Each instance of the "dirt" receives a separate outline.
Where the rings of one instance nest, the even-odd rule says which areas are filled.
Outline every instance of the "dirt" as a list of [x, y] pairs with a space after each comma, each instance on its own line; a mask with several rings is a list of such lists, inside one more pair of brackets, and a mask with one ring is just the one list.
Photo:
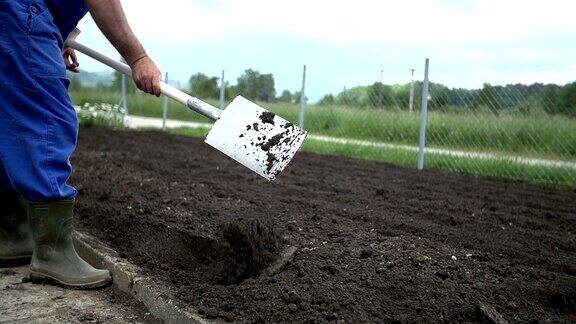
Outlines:
[[274, 125], [274, 120], [275, 114], [271, 112], [266, 112], [268, 111], [264, 112], [259, 116], [259, 117], [263, 124], [264, 123], [268, 123]]
[[[269, 176], [273, 179], [281, 172], [299, 148], [306, 135], [303, 131], [294, 126], [292, 123], [285, 121], [280, 127], [280, 132], [274, 129], [275, 122], [274, 119], [277, 116], [273, 113], [265, 111], [258, 116], [262, 124], [254, 123], [251, 125], [246, 125], [246, 132], [238, 135], [239, 138], [243, 138], [251, 133], [253, 141], [250, 141], [250, 145], [260, 148], [266, 156], [265, 165], [266, 169], [265, 174]], [[263, 133], [270, 132], [277, 133], [269, 138], [264, 135], [260, 134], [260, 129]], [[265, 125], [267, 124], [273, 125], [272, 127]], [[262, 161], [256, 159], [257, 163]], [[247, 148], [246, 144], [243, 148]], [[284, 165], [278, 165], [279, 163]]]
[[260, 144], [262, 150], [267, 152], [271, 150], [269, 149], [274, 146], [278, 145], [285, 135], [282, 133], [280, 134], [275, 135], [269, 139], [268, 140], [267, 142]]
[[245, 279], [259, 275], [262, 271], [272, 264], [283, 245], [282, 239], [273, 228], [264, 224], [258, 220], [254, 220], [247, 223], [240, 219], [232, 223], [227, 223], [222, 226], [219, 234], [212, 247], [207, 251], [210, 256], [210, 269], [207, 270], [213, 274], [214, 281], [219, 284], [236, 284], [241, 282]]
[[[247, 156], [251, 156], [252, 160], [248, 163], [256, 163], [258, 170], [261, 170], [263, 176], [273, 181], [277, 175], [281, 173], [301, 146], [306, 136], [306, 132], [295, 126], [291, 123], [281, 118], [276, 119], [276, 115], [272, 112], [264, 111], [258, 115], [259, 122], [245, 125], [245, 130], [237, 135], [239, 140], [235, 142], [231, 142], [232, 146], [244, 151]], [[247, 146], [251, 146], [250, 150]]]
[[[382, 164], [301, 152], [276, 182], [268, 182], [196, 139], [154, 132], [119, 132], [83, 129], [73, 162], [76, 168], [72, 181], [79, 189], [76, 226], [100, 238], [153, 277], [170, 285], [180, 303], [196, 307], [204, 317], [221, 320], [257, 322], [394, 321], [404, 322], [505, 320], [510, 321], [576, 321], [576, 192], [562, 191], [525, 184], [430, 171], [423, 172]], [[259, 275], [280, 252], [286, 243], [298, 247], [290, 262], [270, 276]]]

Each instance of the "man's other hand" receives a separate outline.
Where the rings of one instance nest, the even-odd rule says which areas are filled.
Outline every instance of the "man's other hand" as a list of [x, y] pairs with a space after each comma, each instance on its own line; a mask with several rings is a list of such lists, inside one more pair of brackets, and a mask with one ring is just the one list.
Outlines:
[[72, 48], [68, 47], [66, 48], [65, 48], [62, 55], [63, 55], [63, 59], [65, 63], [66, 67], [66, 69], [75, 73], [79, 73], [78, 69], [79, 65], [77, 57], [75, 52]]
[[132, 70], [133, 77], [134, 81], [139, 89], [147, 93], [152, 94], [158, 97], [161, 95], [160, 83], [161, 77], [161, 72], [153, 61], [147, 55], [133, 63]]

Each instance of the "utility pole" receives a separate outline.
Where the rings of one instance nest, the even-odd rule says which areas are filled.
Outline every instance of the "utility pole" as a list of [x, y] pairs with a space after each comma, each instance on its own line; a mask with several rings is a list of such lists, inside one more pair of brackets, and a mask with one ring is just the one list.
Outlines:
[[380, 78], [380, 83], [383, 84], [383, 69], [381, 69]]
[[415, 69], [411, 68], [413, 69], [410, 69], [411, 73], [411, 85], [409, 103], [409, 111], [410, 115], [413, 111], [414, 99], [414, 77]]

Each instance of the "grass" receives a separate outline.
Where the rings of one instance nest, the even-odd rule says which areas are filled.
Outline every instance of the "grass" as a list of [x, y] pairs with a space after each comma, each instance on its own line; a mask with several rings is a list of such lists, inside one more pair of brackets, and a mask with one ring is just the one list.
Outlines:
[[[427, 132], [427, 147], [492, 153], [506, 155], [574, 162], [576, 158], [576, 119], [560, 116], [540, 115], [498, 115], [488, 112], [476, 112], [461, 109], [450, 112], [430, 111]], [[418, 142], [420, 118], [417, 113], [409, 114], [403, 111], [363, 108], [354, 108], [336, 105], [328, 107], [310, 105], [306, 112], [306, 129], [313, 134], [405, 145], [416, 146]], [[489, 176], [528, 180], [534, 182], [559, 184], [563, 186], [576, 187], [576, 173], [575, 169], [522, 164], [508, 160], [454, 157], [428, 153], [426, 160], [426, 168], [442, 169]], [[392, 148], [379, 148], [308, 140], [303, 149], [324, 154], [334, 154], [392, 163], [413, 168], [416, 163], [416, 152]], [[162, 117], [162, 99], [138, 93], [129, 95], [127, 99], [129, 114], [152, 117]], [[117, 104], [120, 99], [119, 94], [111, 92], [84, 91], [71, 94], [75, 104], [94, 103], [106, 103]], [[201, 122], [209, 122], [209, 120], [170, 100], [168, 118]], [[261, 103], [264, 107], [293, 122], [298, 121], [298, 108], [297, 104], [273, 103]], [[207, 131], [202, 129], [173, 131], [185, 135], [202, 136]], [[212, 104], [217, 105], [216, 100], [207, 100]]]
[[[531, 183], [552, 185], [571, 190], [576, 188], [575, 170], [568, 168], [535, 166], [502, 159], [487, 159], [471, 157], [460, 157], [456, 159], [450, 156], [440, 154], [428, 153], [426, 157], [426, 169], [450, 170], [487, 177], [502, 178], [527, 181]], [[319, 154], [338, 155], [367, 160], [389, 163], [405, 167], [416, 168], [417, 152], [398, 148], [392, 148], [370, 147], [321, 141], [312, 139], [306, 139], [302, 150]], [[208, 133], [208, 128], [177, 128], [169, 131], [173, 133], [193, 137], [204, 138]]]
[[[431, 111], [429, 115], [427, 134], [427, 146], [432, 147], [498, 153], [514, 154], [529, 157], [545, 158], [559, 160], [568, 160], [576, 158], [576, 119], [560, 116], [541, 116], [496, 115], [488, 112], [476, 113], [452, 113]], [[325, 107], [312, 105], [307, 108], [305, 118], [307, 131], [316, 134], [398, 144], [417, 145], [418, 141], [420, 118], [417, 113], [410, 115], [403, 111], [394, 111], [338, 106]], [[162, 117], [162, 99], [142, 94], [132, 94], [127, 97], [129, 114], [152, 117]], [[76, 105], [101, 102], [116, 104], [120, 101], [119, 95], [111, 92], [85, 91], [71, 94]], [[207, 119], [172, 101], [169, 101], [168, 117], [174, 119], [204, 122], [209, 122]], [[298, 121], [298, 106], [294, 104], [274, 103], [262, 103], [263, 106], [293, 122]], [[208, 101], [213, 104], [217, 104], [216, 100]]]

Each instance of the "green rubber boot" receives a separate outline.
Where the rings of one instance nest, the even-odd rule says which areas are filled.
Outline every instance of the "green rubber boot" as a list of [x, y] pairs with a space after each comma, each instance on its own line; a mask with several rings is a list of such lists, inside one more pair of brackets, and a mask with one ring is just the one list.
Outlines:
[[0, 194], [0, 267], [11, 267], [29, 263], [32, 255], [33, 244], [31, 232], [27, 216], [26, 204], [24, 199], [15, 194], [2, 191]]
[[105, 286], [112, 282], [109, 270], [97, 270], [80, 257], [75, 250], [72, 239], [72, 221], [74, 200], [41, 203], [30, 203], [29, 210], [29, 216], [34, 242], [34, 249], [30, 267], [30, 279], [34, 282], [52, 282], [69, 288], [84, 289], [91, 289]]

